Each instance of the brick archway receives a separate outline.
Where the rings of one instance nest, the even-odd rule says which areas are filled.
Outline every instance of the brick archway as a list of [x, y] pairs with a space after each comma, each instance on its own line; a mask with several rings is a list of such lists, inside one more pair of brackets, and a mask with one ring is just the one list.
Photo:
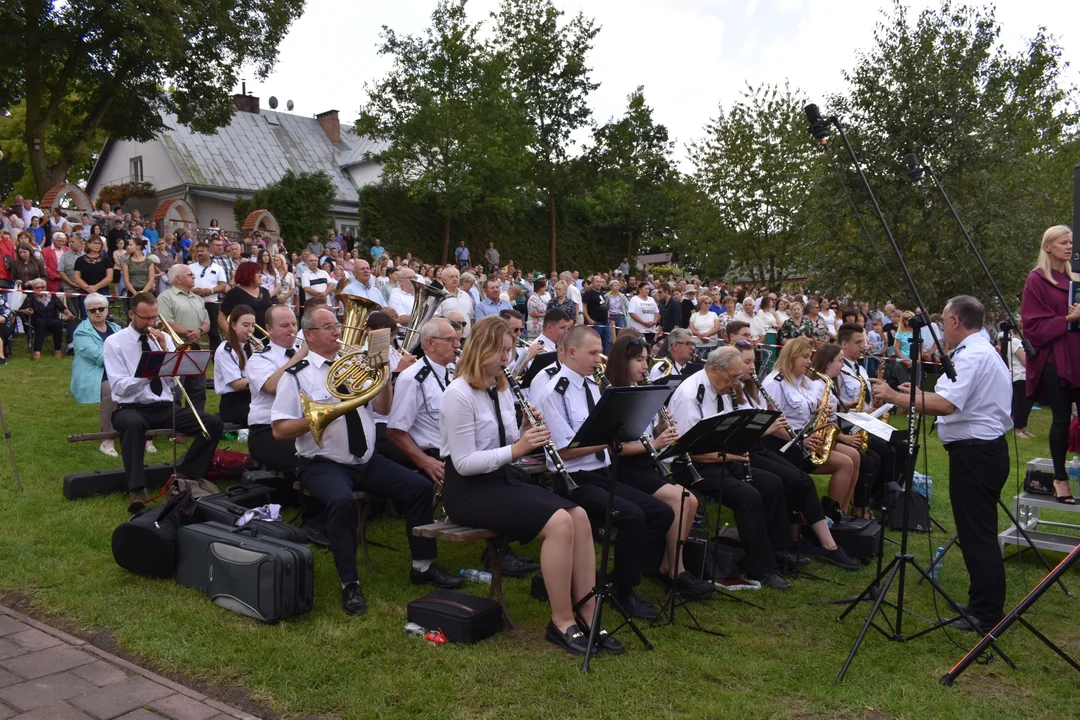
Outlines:
[[163, 201], [158, 205], [153, 217], [155, 224], [160, 223], [162, 232], [167, 233], [176, 233], [185, 230], [197, 230], [197, 216], [192, 206], [185, 200], [181, 198], [171, 198]]
[[[73, 183], [61, 183], [50, 189], [43, 197], [40, 206], [43, 210], [56, 208], [77, 210], [81, 213], [89, 213], [91, 209], [91, 202], [87, 193], [80, 187]], [[75, 208], [62, 208], [63, 200], [70, 200]]]
[[240, 229], [244, 232], [251, 232], [258, 231], [264, 235], [268, 234], [276, 238], [280, 233], [279, 227], [278, 223], [272, 214], [266, 209], [260, 209], [250, 212]]

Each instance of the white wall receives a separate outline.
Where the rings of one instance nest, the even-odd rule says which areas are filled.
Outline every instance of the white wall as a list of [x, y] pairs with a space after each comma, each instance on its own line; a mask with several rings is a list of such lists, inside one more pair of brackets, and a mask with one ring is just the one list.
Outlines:
[[130, 160], [141, 155], [143, 164], [143, 178], [153, 184], [155, 190], [164, 190], [181, 185], [181, 179], [169, 159], [161, 142], [156, 139], [145, 143], [130, 141], [116, 141], [110, 146], [108, 155], [101, 160], [104, 164], [98, 167], [94, 183], [88, 189], [89, 197], [95, 202], [102, 186], [130, 180]]
[[189, 194], [187, 199], [197, 213], [198, 228], [208, 228], [212, 219], [217, 219], [220, 227], [228, 231], [235, 231], [239, 230], [234, 218], [231, 202], [212, 198], [208, 198], [195, 194]]
[[377, 184], [381, 181], [382, 171], [382, 167], [379, 163], [371, 162], [365, 162], [345, 168], [352, 180], [358, 189], [370, 184]]

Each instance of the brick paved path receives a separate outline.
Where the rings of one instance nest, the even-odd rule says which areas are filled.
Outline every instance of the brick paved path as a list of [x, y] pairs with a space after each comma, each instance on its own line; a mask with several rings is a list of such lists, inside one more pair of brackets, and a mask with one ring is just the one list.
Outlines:
[[117, 717], [126, 720], [259, 720], [253, 716], [225, 705], [136, 666], [89, 644], [0, 605], [0, 720], [15, 718], [22, 720], [110, 720]]

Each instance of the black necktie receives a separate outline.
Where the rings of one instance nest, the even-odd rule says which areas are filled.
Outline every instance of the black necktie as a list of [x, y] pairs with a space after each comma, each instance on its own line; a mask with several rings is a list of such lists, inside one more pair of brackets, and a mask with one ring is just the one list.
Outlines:
[[[357, 410], [349, 411], [345, 416], [347, 427], [347, 433], [350, 453], [354, 455], [358, 460], [362, 460], [367, 450], [368, 446], [363, 426], [362, 420]], [[344, 395], [349, 391], [344, 384], [338, 387], [338, 392]]]
[[[587, 405], [590, 415], [595, 408], [595, 403], [590, 386], [591, 380], [592, 379], [586, 378], [583, 383], [583, 387], [585, 394]], [[605, 454], [602, 450], [594, 454], [596, 458], [601, 461], [605, 460]]]
[[498, 396], [498, 392], [497, 388], [490, 388], [488, 393], [492, 400], [494, 407], [495, 418], [497, 422], [500, 446], [501, 448], [507, 444], [505, 429], [502, 417]]
[[289, 348], [285, 350], [285, 355], [287, 359], [289, 359], [293, 358], [296, 352], [297, 351], [293, 348]]
[[[153, 377], [150, 382], [150, 388], [154, 395], [160, 396], [163, 391], [163, 385], [160, 377]], [[149, 344], [148, 337], [145, 335], [140, 335], [140, 342], [143, 353], [147, 353], [151, 352], [151, 348]]]

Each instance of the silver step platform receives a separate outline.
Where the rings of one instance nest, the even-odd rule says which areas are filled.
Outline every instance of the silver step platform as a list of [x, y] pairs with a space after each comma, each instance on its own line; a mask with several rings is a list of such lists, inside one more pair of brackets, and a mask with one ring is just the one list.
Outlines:
[[[1067, 512], [1080, 513], [1080, 505], [1068, 505], [1057, 502], [1052, 496], [1026, 493], [1015, 496], [1013, 503], [1013, 514], [1031, 539], [1031, 544], [1040, 549], [1057, 552], [1068, 553], [1080, 543], [1080, 525], [1040, 519], [1040, 510], [1047, 509]], [[1000, 549], [1004, 556], [1007, 546], [1029, 547], [1027, 542], [1016, 527], [1010, 527], [998, 535]], [[1051, 533], [1048, 528], [1059, 528], [1073, 531], [1077, 534]]]

